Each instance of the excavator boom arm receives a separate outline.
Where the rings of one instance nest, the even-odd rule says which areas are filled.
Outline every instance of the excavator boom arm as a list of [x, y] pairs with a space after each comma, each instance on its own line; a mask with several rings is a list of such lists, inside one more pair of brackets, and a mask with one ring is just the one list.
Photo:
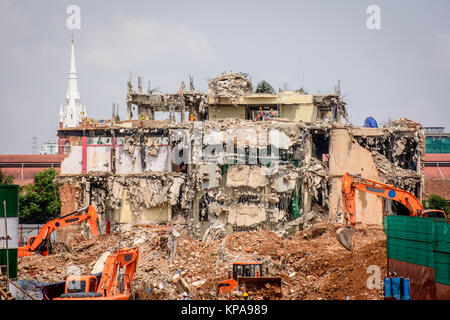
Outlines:
[[[105, 262], [101, 280], [96, 291], [105, 295], [117, 294], [120, 291], [125, 291], [130, 290], [129, 284], [132, 283], [138, 262], [139, 250], [138, 248], [124, 248], [118, 250], [110, 255]], [[123, 288], [119, 288], [121, 284], [117, 280], [119, 271], [120, 268], [124, 268]], [[127, 279], [125, 282], [125, 276]]]
[[359, 182], [355, 182], [349, 173], [345, 173], [342, 180], [342, 192], [344, 212], [348, 224], [355, 226], [356, 222], [355, 193], [355, 189], [365, 192], [373, 194], [396, 201], [404, 205], [409, 211], [411, 216], [417, 216], [423, 211], [423, 207], [418, 199], [414, 195], [407, 191], [395, 187], [391, 185], [386, 184], [373, 180], [361, 178], [357, 176], [352, 176], [363, 181]]
[[[404, 205], [409, 211], [410, 216], [419, 216], [423, 217], [427, 216], [427, 211], [423, 209], [423, 207], [419, 200], [414, 195], [407, 191], [395, 187], [391, 185], [386, 184], [373, 180], [361, 178], [361, 177], [352, 175], [347, 172], [344, 175], [342, 179], [342, 194], [344, 213], [347, 225], [349, 225], [345, 228], [339, 228], [336, 232], [336, 238], [345, 248], [351, 251], [352, 249], [352, 238], [355, 232], [356, 224], [355, 189], [365, 192], [373, 194], [396, 201]], [[433, 214], [439, 213], [444, 217], [446, 216], [444, 212], [440, 210], [431, 210]], [[352, 178], [354, 178], [359, 181], [354, 181]]]
[[26, 244], [29, 246], [28, 251], [35, 251], [45, 239], [49, 238], [52, 232], [62, 227], [72, 224], [78, 223], [87, 220], [89, 221], [89, 223], [92, 235], [97, 236], [98, 232], [97, 218], [98, 218], [96, 210], [93, 206], [88, 206], [88, 213], [84, 214], [78, 214], [81, 210], [76, 211], [76, 213], [65, 216], [66, 217], [57, 218], [46, 223], [41, 229], [31, 245]]

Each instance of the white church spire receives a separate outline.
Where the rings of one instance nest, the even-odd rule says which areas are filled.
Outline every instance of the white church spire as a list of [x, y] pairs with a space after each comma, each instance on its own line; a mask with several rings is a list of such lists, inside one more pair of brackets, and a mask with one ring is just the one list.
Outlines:
[[72, 127], [78, 127], [83, 117], [83, 110], [85, 113], [85, 110], [81, 104], [80, 99], [80, 93], [78, 87], [78, 74], [76, 69], [74, 44], [73, 33], [72, 36], [72, 40], [70, 61], [70, 65], [65, 106], [64, 104], [63, 128]]

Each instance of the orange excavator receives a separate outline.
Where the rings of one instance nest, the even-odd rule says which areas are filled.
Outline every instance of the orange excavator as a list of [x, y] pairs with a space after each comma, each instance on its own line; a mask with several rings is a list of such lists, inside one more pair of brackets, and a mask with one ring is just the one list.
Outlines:
[[101, 278], [97, 284], [97, 277], [93, 275], [81, 276], [71, 276], [67, 277], [65, 287], [65, 293], [52, 300], [130, 300], [132, 284], [138, 261], [139, 253], [139, 248], [123, 248], [118, 249], [108, 256], [105, 262]]
[[[87, 220], [89, 223], [92, 236], [98, 236], [98, 217], [95, 209], [92, 205], [86, 208], [82, 208], [67, 215], [57, 218], [46, 223], [40, 230], [37, 236], [30, 237], [28, 240], [26, 245], [18, 248], [18, 257], [23, 257], [38, 253], [44, 256], [51, 254], [52, 250], [50, 236], [53, 231], [68, 225], [82, 222]], [[87, 209], [87, 213], [80, 214], [81, 212], [85, 212]]]
[[414, 216], [438, 218], [446, 218], [445, 211], [432, 209], [425, 210], [419, 200], [414, 195], [407, 191], [395, 187], [391, 185], [385, 184], [374, 180], [366, 179], [356, 175], [353, 175], [347, 172], [344, 175], [342, 179], [342, 195], [344, 211], [347, 227], [338, 229], [336, 235], [338, 242], [348, 250], [352, 251], [352, 240], [356, 227], [355, 189], [366, 192], [399, 202], [407, 208], [410, 216]]

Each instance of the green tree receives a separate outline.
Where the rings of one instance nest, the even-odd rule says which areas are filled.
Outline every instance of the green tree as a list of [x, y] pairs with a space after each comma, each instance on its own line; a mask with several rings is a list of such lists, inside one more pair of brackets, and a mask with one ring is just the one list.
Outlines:
[[3, 174], [2, 173], [0, 169], [0, 184], [12, 184], [14, 183], [14, 179], [13, 176], [7, 176]]
[[56, 181], [57, 172], [53, 167], [38, 173], [34, 177], [34, 182], [22, 187], [19, 196], [19, 217], [20, 223], [43, 223], [59, 215], [61, 204], [59, 197], [59, 187]]
[[431, 209], [443, 210], [444, 211], [445, 211], [447, 215], [449, 212], [449, 207], [445, 199], [445, 198], [435, 194], [431, 194], [433, 195], [430, 195], [427, 201], [428, 201], [428, 208]]

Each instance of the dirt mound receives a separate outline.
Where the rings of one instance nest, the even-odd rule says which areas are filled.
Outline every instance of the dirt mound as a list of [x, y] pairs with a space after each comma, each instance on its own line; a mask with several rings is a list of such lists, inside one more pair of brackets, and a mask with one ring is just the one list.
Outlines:
[[[385, 237], [381, 226], [359, 226], [354, 238], [355, 249], [351, 253], [337, 243], [334, 232], [342, 225], [327, 223], [319, 223], [298, 233], [288, 239], [279, 238], [273, 231], [256, 231], [233, 233], [220, 240], [205, 242], [194, 240], [183, 232], [178, 240], [175, 259], [170, 265], [167, 245], [169, 230], [167, 226], [142, 225], [122, 228], [121, 239], [121, 246], [138, 246], [140, 250], [139, 262], [133, 285], [136, 299], [181, 299], [182, 292], [187, 292], [192, 299], [217, 299], [217, 282], [227, 279], [233, 262], [260, 261], [267, 265], [268, 276], [282, 277], [282, 299], [354, 299], [382, 299], [381, 290], [368, 288], [366, 282], [371, 274], [367, 273], [367, 268], [372, 265], [379, 266], [382, 278], [385, 274], [386, 266]], [[88, 275], [95, 263], [105, 251], [111, 251], [118, 247], [118, 234], [112, 234], [82, 240], [68, 250], [46, 257], [35, 255], [19, 259], [19, 279], [26, 280], [34, 279], [50, 283], [64, 280], [67, 275], [77, 271]], [[249, 299], [262, 299], [277, 296], [273, 288], [264, 288], [259, 292], [249, 292]]]

